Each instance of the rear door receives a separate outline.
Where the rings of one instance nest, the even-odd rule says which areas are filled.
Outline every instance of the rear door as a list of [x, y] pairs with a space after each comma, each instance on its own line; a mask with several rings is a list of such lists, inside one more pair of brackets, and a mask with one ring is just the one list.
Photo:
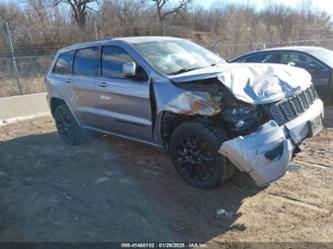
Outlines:
[[152, 141], [152, 137], [151, 106], [149, 92], [149, 83], [147, 75], [141, 66], [137, 62], [137, 71], [140, 77], [134, 78], [128, 78], [123, 75], [122, 70], [123, 65], [128, 62], [136, 61], [124, 48], [118, 45], [110, 45], [101, 47], [101, 76], [97, 82], [98, 100], [98, 104], [97, 108], [101, 117], [97, 124], [99, 129], [147, 141]]
[[97, 122], [98, 117], [98, 113], [96, 110], [97, 101], [96, 98], [96, 86], [98, 78], [99, 72], [100, 63], [99, 58], [99, 46], [93, 46], [91, 47], [77, 49], [74, 57], [73, 68], [73, 74], [71, 78], [67, 83], [70, 85], [73, 95], [71, 101], [73, 104], [73, 110], [83, 126], [95, 127]]
[[48, 75], [47, 79], [49, 83], [48, 86], [53, 89], [50, 89], [49, 94], [51, 94], [50, 98], [55, 97], [59, 97], [66, 101], [67, 105], [69, 106], [70, 110], [74, 112], [74, 108], [76, 105], [76, 100], [75, 95], [71, 87], [72, 79], [73, 65], [73, 61], [75, 53], [75, 50], [65, 52], [61, 53], [58, 57], [51, 74]]
[[312, 77], [312, 81], [318, 93], [321, 97], [324, 97], [328, 87], [330, 75], [330, 70], [324, 65], [319, 61], [314, 58], [307, 55], [303, 53], [295, 52], [282, 52], [281, 55], [281, 63], [290, 65], [302, 68], [306, 70], [310, 73]]

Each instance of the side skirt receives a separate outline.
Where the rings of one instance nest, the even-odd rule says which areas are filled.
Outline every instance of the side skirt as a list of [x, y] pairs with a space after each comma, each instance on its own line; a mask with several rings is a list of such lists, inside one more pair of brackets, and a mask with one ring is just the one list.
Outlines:
[[105, 134], [114, 136], [126, 139], [133, 141], [142, 143], [147, 144], [154, 147], [164, 150], [162, 145], [161, 145], [154, 143], [143, 140], [136, 138], [111, 132], [100, 129], [87, 126], [82, 127], [82, 128], [98, 132], [103, 133]]

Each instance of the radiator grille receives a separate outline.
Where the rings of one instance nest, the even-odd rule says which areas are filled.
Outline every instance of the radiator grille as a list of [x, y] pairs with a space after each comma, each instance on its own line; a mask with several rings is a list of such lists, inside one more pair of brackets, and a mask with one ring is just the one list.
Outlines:
[[270, 113], [271, 117], [280, 125], [282, 125], [285, 123], [294, 119], [298, 116], [306, 111], [314, 102], [318, 97], [318, 95], [316, 91], [313, 86], [312, 86], [307, 89], [290, 98], [281, 101], [270, 108]]

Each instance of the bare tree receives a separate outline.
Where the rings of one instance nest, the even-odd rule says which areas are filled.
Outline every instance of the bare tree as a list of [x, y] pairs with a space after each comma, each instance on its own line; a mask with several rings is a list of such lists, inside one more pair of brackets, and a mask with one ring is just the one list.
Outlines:
[[158, 17], [159, 23], [162, 27], [162, 32], [164, 35], [165, 31], [165, 22], [164, 22], [167, 16], [174, 14], [181, 11], [184, 11], [192, 1], [193, 0], [151, 0], [154, 4], [156, 11]]
[[[332, 17], [324, 11], [320, 11], [314, 8], [308, 9], [311, 0], [303, 0], [303, 8], [292, 8], [285, 6], [275, 5], [273, 0], [263, 0], [266, 6], [259, 11], [253, 6], [234, 4], [228, 4], [226, 0], [215, 3], [208, 8], [204, 8], [197, 5], [189, 5], [195, 0], [21, 0], [26, 3], [20, 6], [17, 2], [9, 4], [0, 3], [0, 13], [9, 21], [17, 54], [52, 53], [61, 46], [84, 40], [95, 39], [97, 29], [98, 37], [142, 35], [154, 35], [167, 34], [191, 39], [229, 58], [233, 57], [254, 48], [259, 48], [265, 46], [275, 46], [297, 40], [314, 40], [320, 38], [323, 46], [329, 46], [327, 42], [333, 34]], [[8, 50], [7, 42], [4, 32], [0, 29], [0, 52]], [[68, 18], [69, 11], [73, 13], [73, 18]], [[66, 4], [66, 8], [60, 7]]]
[[56, 6], [62, 3], [69, 4], [72, 11], [73, 16], [77, 24], [80, 28], [83, 28], [86, 22], [87, 15], [90, 8], [89, 5], [95, 2], [97, 2], [97, 0], [54, 0], [54, 5]]

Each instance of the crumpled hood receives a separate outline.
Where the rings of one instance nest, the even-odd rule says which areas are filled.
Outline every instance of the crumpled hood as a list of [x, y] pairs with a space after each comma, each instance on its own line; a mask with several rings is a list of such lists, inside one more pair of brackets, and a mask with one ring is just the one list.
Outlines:
[[300, 68], [281, 64], [265, 64], [243, 63], [234, 63], [230, 64], [222, 64], [215, 66], [192, 71], [177, 75], [170, 78], [173, 81], [178, 83], [210, 78], [217, 77], [219, 81], [225, 85], [236, 98], [247, 103], [254, 104], [262, 104], [275, 102], [291, 96], [295, 94], [298, 91], [307, 89], [311, 84], [311, 75], [306, 71]]

